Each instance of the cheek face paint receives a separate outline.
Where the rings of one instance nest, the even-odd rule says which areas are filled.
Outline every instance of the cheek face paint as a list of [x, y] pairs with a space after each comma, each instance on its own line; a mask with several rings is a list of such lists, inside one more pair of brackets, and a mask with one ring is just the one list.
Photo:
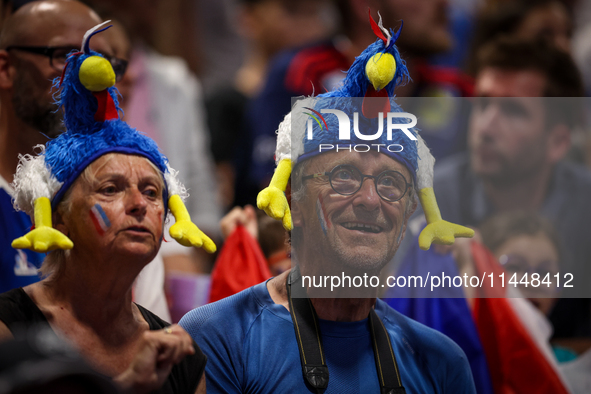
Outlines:
[[322, 229], [325, 236], [327, 235], [327, 228], [330, 228], [330, 222], [327, 217], [324, 209], [322, 197], [320, 195], [317, 200], [316, 207], [316, 212]]
[[103, 235], [111, 225], [111, 224], [105, 212], [99, 204], [95, 204], [90, 210], [90, 216], [93, 223], [99, 235]]

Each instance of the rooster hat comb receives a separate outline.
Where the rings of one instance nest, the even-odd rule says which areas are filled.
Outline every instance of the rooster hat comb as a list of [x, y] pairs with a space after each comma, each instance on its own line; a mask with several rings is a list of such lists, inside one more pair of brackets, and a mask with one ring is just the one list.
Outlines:
[[13, 183], [15, 191], [15, 208], [24, 211], [34, 218], [34, 229], [25, 235], [13, 241], [12, 246], [20, 249], [27, 248], [41, 253], [57, 249], [71, 249], [74, 245], [68, 237], [52, 227], [52, 212], [63, 198], [65, 193], [88, 165], [105, 154], [118, 153], [143, 156], [152, 162], [163, 174], [165, 186], [164, 196], [165, 210], [170, 210], [176, 221], [170, 229], [170, 235], [184, 246], [202, 247], [209, 252], [215, 252], [215, 245], [191, 220], [183, 201], [188, 195], [183, 185], [177, 178], [177, 172], [169, 166], [168, 160], [159, 150], [155, 142], [120, 119], [114, 71], [109, 61], [89, 48], [91, 36], [109, 28], [106, 21], [87, 31], [81, 45], [82, 51], [70, 54], [61, 77], [54, 80], [54, 86], [59, 89], [58, 104], [63, 111], [66, 132], [46, 144], [38, 155], [22, 155]]
[[[409, 79], [408, 71], [395, 45], [403, 26], [396, 33], [383, 27], [381, 17], [378, 24], [373, 19], [370, 14], [369, 18], [372, 29], [378, 38], [357, 57], [348, 71], [343, 83], [338, 89], [313, 97], [306, 98], [295, 103], [291, 111], [279, 125], [275, 158], [277, 167], [269, 186], [260, 192], [257, 199], [257, 205], [273, 218], [282, 221], [285, 228], [290, 231], [292, 227], [291, 215], [285, 192], [292, 168], [298, 162], [319, 154], [319, 144], [338, 146], [339, 120], [337, 116], [326, 115], [322, 117], [323, 123], [313, 124], [313, 140], [306, 139], [306, 117], [300, 114], [310, 115], [324, 113], [332, 114], [326, 110], [337, 109], [346, 113], [358, 112], [358, 124], [373, 130], [383, 126], [378, 123], [386, 120], [379, 114], [404, 112], [394, 99], [394, 90], [397, 85], [406, 83]], [[474, 230], [443, 220], [438, 207], [433, 190], [433, 173], [434, 159], [425, 143], [415, 128], [409, 128], [417, 123], [409, 124], [407, 131], [414, 137], [410, 140], [401, 133], [393, 133], [390, 140], [386, 140], [386, 132], [374, 142], [385, 145], [401, 143], [404, 139], [404, 150], [394, 153], [382, 149], [382, 151], [405, 165], [413, 176], [415, 188], [424, 211], [427, 222], [419, 237], [419, 244], [422, 249], [428, 249], [432, 243], [452, 245], [456, 237], [473, 237]], [[351, 143], [363, 142], [357, 137], [351, 136]], [[403, 118], [398, 118], [392, 123], [403, 123]], [[363, 98], [363, 100], [355, 100], [351, 98]]]

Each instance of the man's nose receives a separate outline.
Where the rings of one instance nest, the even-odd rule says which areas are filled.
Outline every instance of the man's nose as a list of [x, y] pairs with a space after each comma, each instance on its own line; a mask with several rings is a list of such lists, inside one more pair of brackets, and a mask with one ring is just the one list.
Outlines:
[[482, 109], [475, 115], [474, 124], [475, 131], [479, 134], [483, 136], [490, 137], [495, 137], [499, 133], [501, 126], [501, 112], [499, 106], [491, 103], [486, 108]]
[[363, 182], [359, 191], [355, 194], [354, 204], [359, 206], [363, 206], [366, 210], [371, 211], [377, 208], [381, 203], [380, 199], [381, 199], [377, 192], [374, 179], [368, 178], [364, 178]]
[[126, 194], [126, 210], [128, 214], [135, 215], [145, 215], [147, 208], [147, 202], [144, 195], [139, 189], [135, 188], [130, 188]]

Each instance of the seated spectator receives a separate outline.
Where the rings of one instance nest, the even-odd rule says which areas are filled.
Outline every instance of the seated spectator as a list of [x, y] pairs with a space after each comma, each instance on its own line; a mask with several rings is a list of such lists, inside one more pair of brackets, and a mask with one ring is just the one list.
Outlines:
[[202, 246], [210, 252], [215, 251], [215, 245], [193, 224], [182, 200], [185, 190], [175, 171], [153, 141], [119, 119], [114, 70], [109, 62], [89, 46], [91, 37], [100, 30], [102, 23], [86, 33], [80, 51], [69, 56], [66, 70], [56, 85], [60, 87], [60, 107], [63, 111], [67, 131], [48, 143], [41, 154], [23, 156], [14, 181], [16, 206], [35, 218], [35, 228], [12, 243], [15, 248], [28, 248], [40, 252], [52, 251], [42, 264], [43, 281], [0, 295], [0, 338], [12, 338], [19, 327], [43, 323], [70, 341], [99, 373], [113, 378], [122, 388], [138, 392], [185, 393], [205, 392], [204, 370], [206, 358], [179, 326], [171, 326], [146, 309], [132, 302], [132, 286], [139, 272], [157, 255], [163, 236], [164, 221], [169, 208], [176, 220], [170, 231], [172, 237], [185, 246]]
[[[208, 353], [207, 388], [216, 393], [320, 392], [333, 393], [424, 393], [439, 392], [476, 393], [466, 355], [448, 338], [400, 314], [376, 298], [378, 286], [351, 285], [351, 279], [378, 275], [395, 254], [404, 235], [408, 218], [417, 207], [415, 189], [427, 211], [429, 223], [421, 239], [423, 247], [428, 248], [432, 242], [453, 242], [454, 237], [474, 235], [469, 229], [445, 221], [439, 216], [434, 196], [430, 192], [432, 158], [419, 135], [418, 151], [401, 153], [382, 150], [352, 151], [331, 149], [318, 152], [318, 144], [338, 141], [338, 120], [333, 115], [321, 135], [319, 125], [315, 135], [320, 137], [308, 145], [303, 127], [291, 127], [291, 116], [297, 126], [305, 124], [307, 105], [313, 106], [312, 113], [321, 110], [321, 98], [301, 101], [279, 127], [276, 155], [278, 166], [270, 186], [259, 194], [259, 208], [291, 230], [293, 269], [232, 296], [189, 312], [180, 322]], [[377, 81], [360, 72], [375, 65], [373, 56], [393, 60], [382, 67], [381, 88], [389, 101], [397, 84], [407, 76], [395, 46], [385, 36], [369, 47], [356, 60], [341, 89], [325, 94], [333, 108], [351, 115], [346, 97], [359, 97], [375, 88]], [[343, 275], [343, 284], [334, 290], [329, 286], [310, 282]], [[366, 130], [380, 121], [360, 114], [357, 118]], [[398, 133], [396, 141], [407, 144], [403, 133]], [[285, 194], [290, 176], [292, 180], [291, 192]], [[387, 142], [385, 135], [375, 142]], [[372, 22], [376, 32], [379, 25]]]
[[545, 280], [552, 285], [529, 286], [520, 285], [519, 290], [526, 297], [538, 308], [543, 315], [548, 317], [559, 295], [554, 276], [559, 273], [560, 251], [560, 243], [556, 232], [551, 223], [542, 217], [533, 213], [521, 212], [509, 212], [504, 214], [497, 215], [484, 222], [480, 228], [483, 243], [497, 258], [507, 273], [507, 278], [513, 278], [514, 274], [518, 283], [526, 273], [530, 280], [533, 273], [539, 275], [541, 281]]
[[[537, 214], [519, 211], [505, 213], [491, 217], [480, 228], [483, 243], [491, 250], [505, 270], [509, 279], [519, 283], [519, 290], [541, 313], [545, 317], [549, 316], [560, 294], [554, 276], [560, 272], [561, 249], [558, 235], [550, 222]], [[586, 393], [591, 381], [588, 376], [588, 360], [591, 355], [591, 339], [578, 338], [580, 339], [560, 340], [551, 343], [555, 358], [559, 363], [559, 367], [573, 393]], [[539, 318], [536, 330], [544, 334], [549, 341], [553, 328], [547, 319]], [[533, 274], [539, 275], [539, 286], [532, 284]], [[525, 285], [524, 277], [529, 285]]]
[[[94, 11], [79, 2], [48, 1], [44, 3], [38, 2], [20, 7], [25, 1], [13, 2], [2, 2], [18, 11], [4, 22], [0, 42], [0, 63], [2, 71], [0, 89], [0, 156], [0, 293], [39, 281], [37, 271], [45, 256], [29, 250], [15, 250], [10, 245], [13, 239], [27, 232], [32, 224], [28, 216], [22, 212], [15, 211], [11, 202], [13, 191], [11, 185], [20, 155], [31, 154], [36, 145], [43, 144], [63, 132], [62, 117], [52, 99], [51, 80], [60, 76], [68, 53], [79, 46], [85, 31], [101, 21]], [[100, 36], [94, 44], [97, 51], [107, 55], [113, 55], [109, 46]], [[45, 54], [31, 52], [30, 47], [55, 48]]]
[[[3, 66], [5, 83], [0, 86], [0, 118], [5, 120], [0, 124], [0, 138], [3, 142], [0, 146], [0, 252], [0, 293], [39, 281], [38, 269], [46, 255], [28, 250], [14, 249], [10, 245], [13, 240], [31, 229], [32, 221], [25, 213], [14, 210], [11, 202], [14, 191], [10, 184], [16, 171], [19, 155], [33, 153], [34, 146], [45, 143], [63, 132], [63, 118], [54, 101], [51, 90], [51, 79], [61, 76], [68, 52], [79, 48], [85, 31], [101, 21], [95, 12], [80, 2], [51, 1], [37, 2], [24, 0], [11, 3], [15, 12], [14, 16], [6, 20], [1, 39], [0, 62]], [[169, 322], [170, 316], [164, 294], [164, 269], [161, 255], [159, 253], [151, 264], [147, 265], [138, 279], [134, 295], [134, 300]], [[97, 36], [92, 47], [108, 57], [116, 69], [116, 76], [119, 80], [125, 74], [124, 61], [118, 58], [109, 41]], [[29, 52], [38, 47], [56, 48], [44, 54]]]
[[[575, 64], [568, 54], [545, 42], [517, 41], [506, 38], [500, 38], [483, 47], [478, 55], [475, 92], [481, 98], [475, 101], [468, 128], [468, 152], [440, 162], [435, 171], [434, 190], [439, 199], [442, 216], [461, 223], [477, 226], [494, 214], [518, 210], [529, 210], [537, 212], [550, 220], [556, 228], [563, 246], [561, 269], [574, 275], [575, 288], [579, 291], [589, 287], [591, 265], [585, 264], [591, 257], [586, 229], [591, 219], [587, 201], [591, 198], [591, 174], [587, 168], [566, 161], [565, 157], [570, 148], [570, 134], [578, 120], [577, 101], [565, 99], [538, 99], [534, 97], [579, 97], [582, 92], [581, 79]], [[560, 299], [551, 316], [557, 337], [591, 335], [589, 299]]]

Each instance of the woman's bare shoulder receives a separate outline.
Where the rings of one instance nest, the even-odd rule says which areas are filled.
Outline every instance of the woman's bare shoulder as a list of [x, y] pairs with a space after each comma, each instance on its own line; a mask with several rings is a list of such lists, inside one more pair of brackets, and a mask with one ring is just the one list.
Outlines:
[[0, 342], [5, 342], [3, 341], [9, 340], [14, 338], [11, 331], [10, 330], [4, 322], [0, 321]]

